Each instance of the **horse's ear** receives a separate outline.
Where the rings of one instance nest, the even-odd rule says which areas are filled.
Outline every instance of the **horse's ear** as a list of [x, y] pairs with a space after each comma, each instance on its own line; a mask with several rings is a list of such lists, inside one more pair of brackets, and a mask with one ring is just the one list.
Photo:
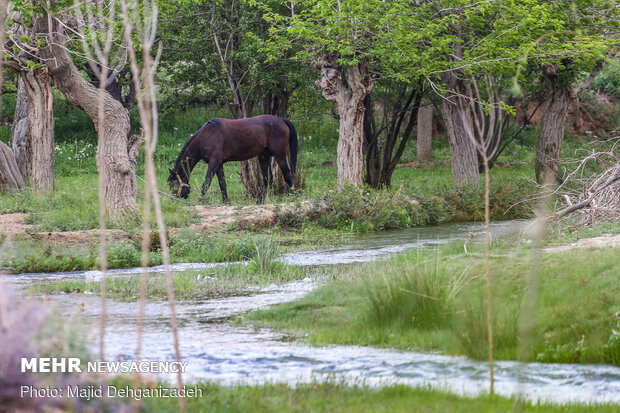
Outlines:
[[173, 169], [169, 168], [169, 170], [170, 174], [174, 174], [174, 173]]

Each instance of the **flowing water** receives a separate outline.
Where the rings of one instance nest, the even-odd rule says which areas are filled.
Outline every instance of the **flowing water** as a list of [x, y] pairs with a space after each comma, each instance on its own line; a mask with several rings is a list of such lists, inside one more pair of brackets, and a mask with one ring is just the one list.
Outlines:
[[[261, 288], [250, 295], [177, 303], [176, 309], [180, 327], [179, 334], [182, 359], [188, 363], [185, 381], [210, 380], [223, 384], [240, 383], [260, 384], [267, 382], [284, 382], [291, 384], [320, 380], [331, 380], [375, 386], [397, 383], [429, 386], [471, 396], [488, 390], [488, 364], [459, 357], [366, 347], [346, 346], [313, 347], [290, 341], [285, 334], [271, 330], [236, 324], [231, 320], [237, 315], [278, 303], [294, 300], [310, 292], [319, 282], [314, 278]], [[620, 368], [606, 365], [529, 364], [520, 371], [518, 362], [496, 362], [496, 393], [508, 396], [521, 393], [528, 399], [558, 402], [620, 402]], [[308, 252], [286, 254], [282, 260], [293, 265], [322, 265], [361, 262], [380, 258], [417, 247], [430, 247], [456, 239], [468, 239], [482, 228], [478, 225], [460, 224], [429, 228], [421, 228], [361, 236], [344, 246]], [[108, 360], [132, 360], [135, 354], [136, 338], [137, 303], [108, 302], [105, 343]], [[146, 306], [143, 355], [148, 360], [161, 361], [174, 359], [168, 303], [149, 301]], [[49, 297], [68, 318], [78, 307], [82, 319], [93, 326], [92, 331], [96, 334], [100, 313], [100, 300], [98, 296], [65, 294]], [[507, 222], [492, 224], [493, 237], [510, 236], [521, 223]], [[99, 278], [99, 272], [75, 272], [44, 275], [47, 279], [80, 277]], [[43, 275], [24, 274], [13, 278], [18, 284], [27, 285], [42, 279]], [[175, 271], [204, 268], [208, 264], [184, 264], [176, 266]], [[111, 272], [115, 276], [134, 276], [141, 270], [130, 269]], [[173, 376], [163, 378], [175, 381]]]

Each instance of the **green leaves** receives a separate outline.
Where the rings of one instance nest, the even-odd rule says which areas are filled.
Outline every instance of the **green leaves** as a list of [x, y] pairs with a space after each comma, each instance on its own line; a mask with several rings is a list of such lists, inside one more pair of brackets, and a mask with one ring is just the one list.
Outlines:
[[41, 63], [32, 61], [33, 60], [27, 60], [26, 63], [29, 69], [33, 70], [36, 69], [44, 69], [45, 67], [45, 65]]

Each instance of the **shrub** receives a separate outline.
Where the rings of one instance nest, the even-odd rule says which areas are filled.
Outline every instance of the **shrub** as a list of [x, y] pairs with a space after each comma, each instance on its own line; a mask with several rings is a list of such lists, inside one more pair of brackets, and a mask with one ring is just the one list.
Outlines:
[[141, 251], [132, 243], [125, 241], [124, 242], [114, 243], [109, 246], [107, 252], [107, 264], [109, 268], [120, 268], [137, 267], [141, 265]]
[[389, 229], [404, 228], [411, 226], [411, 219], [409, 210], [415, 202], [400, 190], [396, 191], [384, 190], [377, 191], [364, 187], [347, 186], [343, 191], [330, 191], [323, 196], [322, 200], [328, 207], [329, 212], [321, 217], [320, 224], [328, 228], [335, 228], [348, 229], [358, 232]]
[[250, 236], [240, 240], [220, 240], [208, 237], [196, 232], [186, 231], [172, 237], [170, 241], [170, 253], [176, 262], [221, 262], [246, 260], [254, 256], [254, 244]]
[[445, 268], [431, 264], [412, 265], [402, 259], [388, 266], [381, 274], [375, 275], [366, 285], [367, 295], [371, 304], [367, 314], [368, 321], [377, 326], [394, 326], [400, 328], [411, 328], [430, 329], [439, 327], [448, 322], [453, 311], [454, 301], [462, 287], [463, 277], [455, 277]]
[[264, 274], [270, 274], [276, 271], [279, 267], [283, 265], [278, 259], [280, 255], [279, 249], [276, 243], [271, 240], [271, 239], [263, 237], [258, 237], [253, 240], [254, 252], [248, 265], [248, 270], [252, 272], [256, 272]]
[[[488, 336], [487, 323], [486, 302], [481, 292], [470, 297], [461, 299], [461, 305], [454, 313], [452, 319], [452, 331], [461, 346], [463, 353], [472, 358], [480, 360], [488, 358]], [[501, 307], [498, 302], [493, 304], [493, 341], [495, 356], [500, 359], [516, 359], [518, 331], [518, 312], [509, 307]]]

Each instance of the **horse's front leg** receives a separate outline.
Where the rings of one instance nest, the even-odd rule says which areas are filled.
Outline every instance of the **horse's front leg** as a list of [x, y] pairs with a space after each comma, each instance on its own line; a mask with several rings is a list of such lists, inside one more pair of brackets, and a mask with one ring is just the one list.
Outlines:
[[214, 163], [209, 163], [207, 173], [204, 181], [202, 187], [202, 192], [201, 192], [203, 197], [205, 196], [208, 189], [210, 185], [216, 169]]
[[223, 203], [228, 203], [229, 201], [226, 185], [225, 177], [223, 169], [223, 168], [222, 164], [217, 170], [216, 175], [217, 173], [218, 180], [222, 195]]

